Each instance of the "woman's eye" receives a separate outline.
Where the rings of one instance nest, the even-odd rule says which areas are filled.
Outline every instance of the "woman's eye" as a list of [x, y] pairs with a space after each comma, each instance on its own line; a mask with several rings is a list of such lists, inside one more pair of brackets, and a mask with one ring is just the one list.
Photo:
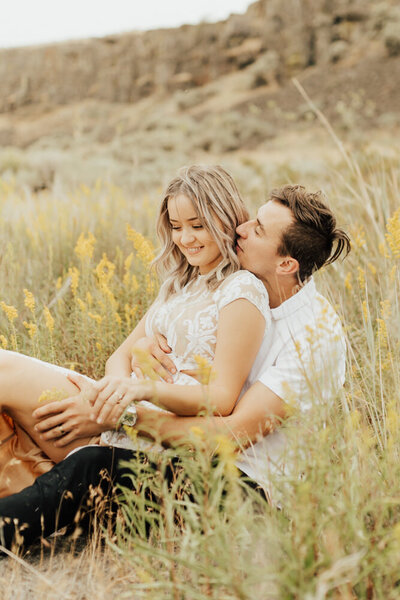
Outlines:
[[203, 227], [203, 225], [199, 224], [201, 225], [193, 225], [193, 228], [196, 229], [202, 229]]
[[171, 225], [171, 229], [173, 230], [177, 230], [182, 229], [178, 226], [175, 226]]

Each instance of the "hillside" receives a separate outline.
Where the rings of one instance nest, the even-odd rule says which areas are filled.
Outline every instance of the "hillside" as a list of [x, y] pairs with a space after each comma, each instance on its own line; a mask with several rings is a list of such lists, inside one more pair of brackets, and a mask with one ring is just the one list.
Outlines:
[[258, 0], [242, 15], [233, 15], [225, 21], [191, 26], [36, 47], [1, 50], [0, 55], [0, 172], [18, 172], [29, 185], [42, 188], [51, 185], [56, 175], [69, 180], [74, 170], [78, 181], [91, 180], [104, 176], [131, 184], [132, 171], [137, 171], [134, 182], [146, 185], [149, 173], [169, 171], [182, 163], [257, 151], [268, 154], [285, 142], [289, 131], [301, 149], [306, 139], [319, 139], [314, 115], [291, 81], [296, 76], [318, 107], [330, 120], [341, 136], [358, 143], [391, 135], [400, 126], [400, 8], [395, 0], [383, 2], [353, 2], [314, 0]]

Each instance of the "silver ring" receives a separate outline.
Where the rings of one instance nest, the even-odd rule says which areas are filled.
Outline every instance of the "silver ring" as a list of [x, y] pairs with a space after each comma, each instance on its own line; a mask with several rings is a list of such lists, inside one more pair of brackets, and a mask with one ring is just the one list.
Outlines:
[[65, 433], [64, 428], [63, 430], [62, 426], [59, 426], [59, 431], [61, 436], [63, 436]]

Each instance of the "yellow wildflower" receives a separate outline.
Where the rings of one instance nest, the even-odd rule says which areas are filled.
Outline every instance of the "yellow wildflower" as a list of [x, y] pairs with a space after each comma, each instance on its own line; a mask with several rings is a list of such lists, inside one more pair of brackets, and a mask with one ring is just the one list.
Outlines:
[[25, 297], [24, 304], [31, 312], [33, 315], [35, 308], [35, 299], [33, 295], [29, 290], [25, 289], [23, 290]]
[[82, 312], [86, 312], [87, 308], [86, 304], [81, 298], [77, 297], [76, 300], [77, 304], [79, 308]]
[[126, 288], [127, 287], [129, 286], [130, 278], [131, 278], [129, 270], [133, 259], [133, 253], [130, 253], [127, 257], [124, 262], [124, 267], [125, 273], [123, 279], [123, 284]]
[[23, 324], [25, 328], [26, 328], [31, 339], [36, 335], [37, 331], [37, 326], [35, 323], [31, 322], [23, 321]]
[[71, 283], [71, 290], [73, 295], [76, 296], [77, 288], [78, 288], [80, 272], [79, 271], [76, 267], [70, 267], [68, 271], [68, 276], [70, 277]]
[[14, 323], [13, 322], [18, 316], [18, 312], [16, 308], [14, 306], [5, 304], [6, 303], [2, 301], [1, 303], [0, 301], [0, 305], [2, 309], [6, 315], [10, 323]]
[[361, 413], [356, 409], [352, 411], [351, 411], [346, 420], [346, 424], [349, 434], [352, 434], [359, 429], [360, 425], [361, 417]]
[[124, 262], [124, 267], [125, 271], [129, 271], [130, 267], [132, 263], [133, 257], [133, 253], [131, 252], [126, 258]]
[[88, 291], [86, 294], [86, 300], [89, 307], [91, 307], [93, 303], [93, 299], [92, 294]]
[[126, 303], [124, 307], [125, 319], [127, 324], [130, 329], [131, 325], [131, 321], [135, 318], [138, 308], [137, 305], [136, 305], [132, 307], [128, 304]]
[[47, 389], [42, 392], [38, 400], [39, 403], [46, 402], [51, 402], [60, 401], [64, 399], [69, 397], [70, 394], [65, 390], [60, 389], [56, 388], [50, 388], [52, 389]]
[[154, 369], [156, 362], [152, 357], [148, 351], [139, 348], [133, 347], [131, 350], [131, 354], [136, 357], [136, 361], [144, 375], [148, 378], [154, 380], [158, 380], [159, 378], [158, 374]]
[[93, 319], [96, 323], [100, 325], [102, 322], [102, 316], [96, 313], [88, 312], [88, 316]]
[[147, 273], [145, 277], [146, 291], [146, 296], [151, 298], [155, 293], [156, 289], [156, 281], [148, 274]]
[[54, 319], [49, 310], [48, 307], [44, 307], [43, 312], [47, 329], [52, 333], [54, 329]]
[[217, 444], [216, 451], [222, 464], [223, 464], [225, 473], [228, 476], [232, 478], [236, 478], [239, 473], [238, 469], [235, 464], [236, 456], [236, 449], [237, 447], [233, 440], [232, 440], [223, 434], [217, 434], [214, 439]]
[[0, 337], [0, 342], [3, 349], [6, 349], [8, 346], [8, 342], [5, 336], [1, 334]]
[[100, 342], [96, 342], [96, 348], [99, 352], [100, 351], [102, 350], [102, 346]]
[[386, 323], [382, 318], [377, 318], [378, 330], [378, 342], [379, 348], [383, 349], [387, 348], [388, 340], [388, 335]]
[[139, 286], [136, 276], [133, 274], [132, 273], [131, 283], [131, 287], [133, 292], [136, 292], [138, 290]]
[[119, 313], [115, 312], [114, 315], [115, 320], [120, 327], [122, 323], [121, 315], [120, 317]]
[[344, 282], [345, 287], [348, 291], [352, 291], [352, 282], [351, 284], [352, 278], [352, 273], [349, 271], [346, 276]]
[[387, 242], [392, 253], [395, 258], [400, 258], [400, 208], [398, 208], [389, 220], [386, 226], [387, 233], [385, 235]]
[[352, 242], [353, 246], [360, 248], [366, 247], [365, 231], [363, 226], [361, 225], [357, 225], [359, 226], [354, 227], [351, 232]]
[[380, 302], [381, 311], [381, 315], [383, 319], [386, 319], [390, 317], [391, 313], [391, 304], [389, 299], [387, 299], [385, 300]]
[[358, 272], [358, 274], [357, 278], [360, 288], [364, 289], [365, 287], [365, 270], [358, 266], [357, 268]]
[[208, 385], [210, 381], [212, 374], [212, 364], [204, 357], [200, 355], [194, 355], [194, 359], [197, 365], [197, 373], [198, 379], [202, 385]]
[[192, 426], [190, 429], [190, 432], [194, 434], [195, 437], [200, 439], [203, 440], [204, 440], [205, 436], [205, 431], [200, 427], [196, 426]]
[[61, 289], [62, 283], [62, 277], [58, 277], [56, 283], [56, 288], [57, 290]]
[[365, 321], [368, 321], [369, 317], [369, 312], [367, 302], [365, 299], [362, 303], [362, 308]]
[[372, 275], [376, 275], [377, 270], [375, 266], [370, 262], [369, 262], [367, 266], [370, 271]]
[[101, 290], [103, 294], [108, 300], [111, 305], [115, 308], [116, 308], [118, 303], [117, 302], [112, 292], [106, 284], [105, 284], [101, 286]]
[[395, 281], [397, 273], [397, 265], [393, 265], [389, 273], [389, 278], [392, 284]]
[[113, 276], [115, 271], [115, 265], [110, 261], [108, 259], [104, 252], [102, 258], [98, 264], [95, 269], [95, 273], [101, 286], [107, 285]]
[[82, 232], [79, 237], [74, 250], [76, 255], [83, 261], [85, 260], [89, 260], [92, 258], [94, 249], [95, 242], [96, 240], [93, 234], [89, 231], [86, 238], [83, 232]]
[[143, 235], [136, 231], [128, 224], [126, 226], [126, 234], [128, 240], [132, 241], [134, 247], [139, 258], [144, 265], [147, 266], [154, 260], [154, 250], [153, 246], [150, 241], [146, 239]]

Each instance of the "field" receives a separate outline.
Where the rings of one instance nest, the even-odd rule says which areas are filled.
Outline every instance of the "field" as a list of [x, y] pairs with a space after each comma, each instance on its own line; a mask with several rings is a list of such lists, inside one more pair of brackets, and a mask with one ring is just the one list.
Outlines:
[[[98, 536], [85, 545], [78, 540], [63, 542], [59, 537], [25, 557], [2, 559], [0, 571], [0, 600], [23, 598], [121, 598], [316, 599], [400, 599], [398, 559], [400, 548], [399, 430], [400, 338], [399, 275], [400, 243], [400, 155], [397, 150], [349, 152], [340, 147], [331, 163], [315, 157], [314, 161], [284, 158], [274, 163], [255, 153], [239, 154], [227, 163], [250, 206], [254, 209], [273, 185], [300, 181], [315, 189], [322, 186], [341, 224], [351, 235], [354, 250], [346, 260], [324, 270], [317, 278], [318, 287], [330, 298], [343, 319], [349, 344], [347, 381], [343, 393], [328, 406], [316, 403], [312, 415], [291, 418], [286, 425], [295, 450], [295, 471], [274, 483], [284, 501], [281, 510], [267, 506], [254, 495], [243, 496], [241, 485], [232, 466], [232, 447], [221, 444], [218, 470], [211, 468], [210, 449], [216, 442], [193, 437], [195, 450], [182, 456], [196, 486], [196, 504], [185, 508], [160, 483], [164, 500], [149, 537], [133, 531], [132, 523], [142, 523], [147, 504], [140, 493], [135, 503], [128, 499], [125, 515], [126, 525], [103, 543]], [[13, 349], [100, 377], [107, 357], [138, 321], [156, 294], [158, 283], [148, 267], [155, 252], [154, 221], [162, 189], [156, 174], [149, 174], [147, 195], [98, 179], [92, 186], [56, 183], [49, 189], [33, 191], [10, 170], [0, 182], [1, 272], [0, 343], [3, 348]], [[222, 474], [229, 492], [225, 496], [221, 487]]]

